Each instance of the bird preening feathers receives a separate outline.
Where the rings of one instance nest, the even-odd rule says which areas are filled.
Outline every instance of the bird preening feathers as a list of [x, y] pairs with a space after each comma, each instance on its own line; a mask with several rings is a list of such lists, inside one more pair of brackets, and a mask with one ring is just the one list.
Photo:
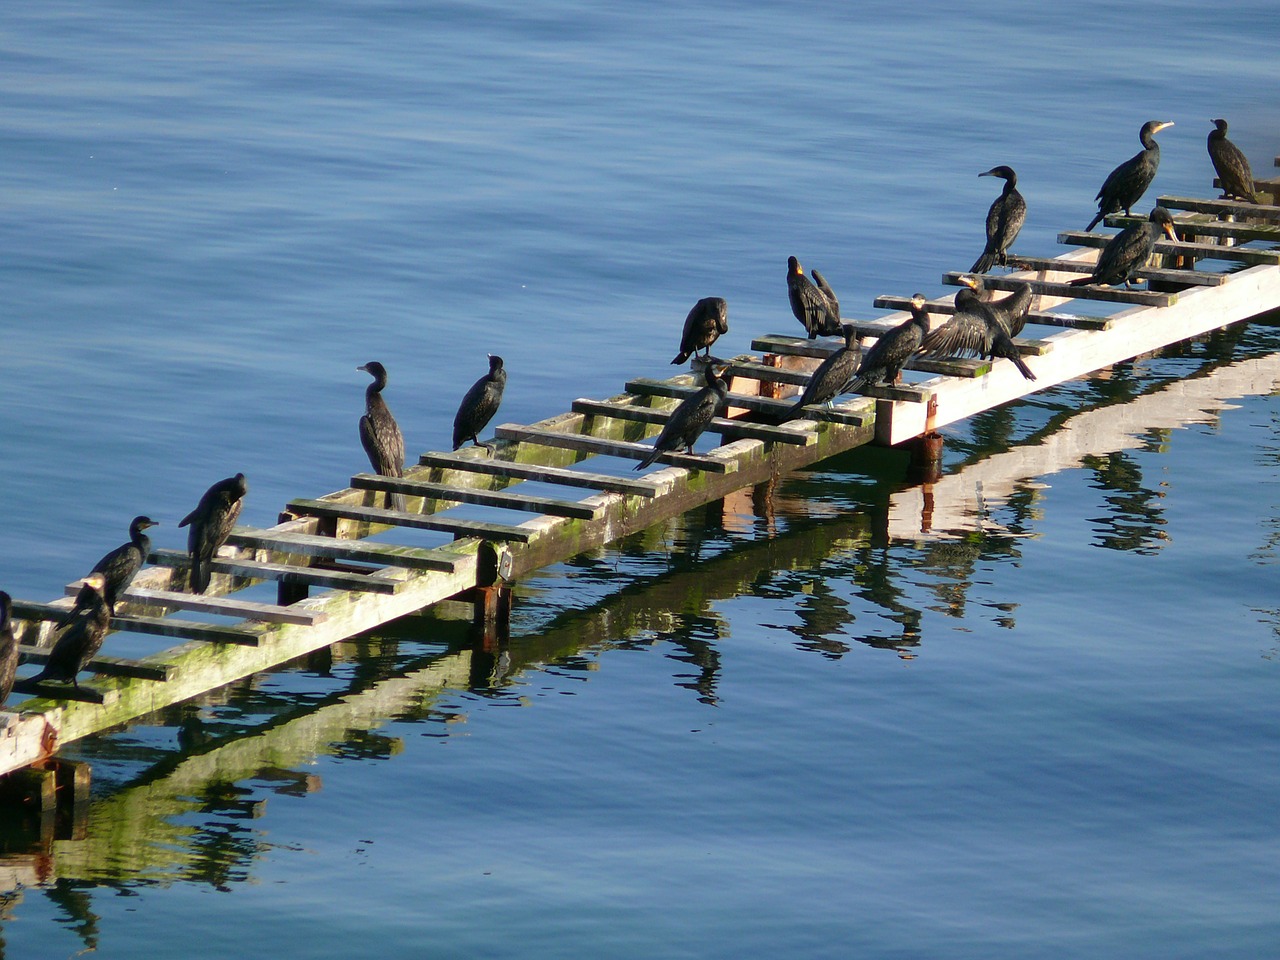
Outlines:
[[188, 549], [191, 560], [190, 585], [193, 593], [205, 593], [211, 578], [209, 566], [217, 552], [230, 534], [240, 514], [247, 489], [247, 482], [242, 472], [235, 475], [217, 482], [205, 492], [195, 509], [179, 522], [179, 527], [189, 526]]

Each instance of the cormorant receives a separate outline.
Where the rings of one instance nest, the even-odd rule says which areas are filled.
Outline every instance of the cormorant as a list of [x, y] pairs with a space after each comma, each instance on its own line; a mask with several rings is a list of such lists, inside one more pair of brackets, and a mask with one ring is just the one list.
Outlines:
[[820, 290], [827, 300], [832, 318], [838, 323], [840, 319], [840, 308], [838, 298], [834, 291], [821, 273], [814, 268], [811, 272], [814, 284]]
[[696, 440], [718, 414], [724, 402], [728, 389], [728, 382], [717, 375], [713, 364], [707, 364], [704, 368], [705, 386], [696, 393], [683, 400], [672, 413], [656, 440], [652, 452], [633, 469], [640, 470], [655, 462], [660, 454], [684, 447], [691, 453]]
[[458, 449], [468, 438], [476, 445], [490, 449], [488, 444], [481, 444], [477, 436], [494, 416], [500, 405], [507, 377], [502, 358], [494, 355], [489, 355], [489, 372], [474, 383], [464, 396], [455, 417], [453, 431], [453, 448]]
[[1228, 123], [1223, 119], [1214, 119], [1215, 129], [1209, 133], [1207, 142], [1208, 152], [1223, 190], [1223, 199], [1237, 198], [1253, 203], [1258, 203], [1254, 190], [1255, 183], [1248, 159], [1238, 147], [1227, 139]]
[[978, 175], [998, 177], [1006, 181], [1002, 193], [992, 203], [988, 211], [986, 221], [986, 245], [983, 252], [971, 269], [970, 273], [985, 273], [997, 264], [1005, 267], [1007, 251], [1024, 225], [1026, 214], [1026, 201], [1016, 188], [1017, 176], [1012, 167], [1001, 165]]
[[904, 365], [919, 348], [929, 329], [929, 315], [925, 305], [927, 300], [922, 293], [915, 293], [911, 301], [911, 317], [882, 336], [864, 355], [847, 389], [851, 391], [860, 390], [864, 385], [883, 382], [893, 384], [897, 379]]
[[12, 629], [11, 614], [12, 601], [8, 592], [0, 591], [0, 708], [4, 705], [14, 686], [19, 656], [19, 646]]
[[1010, 337], [1016, 337], [1021, 333], [1026, 324], [1034, 295], [1030, 284], [1021, 283], [1015, 290], [999, 300], [985, 300], [985, 307], [994, 312]]
[[78, 688], [77, 675], [100, 648], [110, 623], [111, 611], [104, 597], [105, 577], [100, 573], [93, 573], [85, 578], [84, 585], [76, 599], [74, 620], [59, 633], [41, 671], [32, 678], [32, 682], [44, 680], [70, 682]]
[[789, 300], [794, 315], [803, 325], [810, 339], [839, 332], [838, 317], [834, 315], [827, 295], [814, 285], [804, 273], [796, 257], [791, 255], [788, 260], [788, 272], [787, 279]]
[[142, 531], [159, 524], [145, 516], [137, 516], [132, 520], [129, 528], [130, 542], [119, 546], [102, 557], [93, 567], [91, 572], [103, 574], [105, 578], [104, 599], [113, 612], [117, 601], [126, 590], [150, 554], [151, 541]]
[[854, 374], [860, 358], [860, 351], [857, 344], [858, 335], [854, 325], [847, 323], [844, 327], [845, 342], [843, 346], [824, 359], [811, 376], [798, 400], [782, 417], [783, 423], [802, 415], [804, 407], [829, 401], [841, 393]]
[[1022, 298], [1022, 289], [994, 305], [983, 301], [984, 288], [980, 278], [972, 276], [961, 276], [960, 281], [964, 288], [957, 293], [955, 299], [956, 312], [946, 323], [926, 336], [922, 342], [920, 351], [923, 355], [937, 357], [978, 356], [991, 359], [1002, 358], [1011, 360], [1026, 379], [1035, 380], [1035, 375], [1022, 359], [1007, 325], [1011, 317], [1004, 305]]
[[728, 332], [727, 303], [723, 298], [707, 297], [699, 300], [688, 313], [684, 323], [679, 353], [670, 363], [675, 364], [683, 364], [696, 352], [700, 349], [705, 350], [705, 359], [710, 359], [709, 347], [722, 335]]
[[1090, 230], [1108, 214], [1123, 210], [1127, 216], [1154, 179], [1160, 160], [1160, 149], [1153, 136], [1164, 129], [1174, 125], [1172, 121], [1152, 121], [1145, 122], [1140, 131], [1140, 140], [1144, 149], [1118, 166], [1109, 174], [1096, 196], [1099, 203], [1098, 213], [1085, 229]]
[[[366, 387], [366, 411], [359, 421], [360, 439], [374, 471], [379, 475], [391, 477], [404, 477], [405, 446], [402, 433], [382, 395], [387, 383], [387, 371], [380, 362], [371, 361], [355, 369], [371, 374], [373, 382]], [[395, 510], [405, 511], [404, 494], [394, 493], [390, 499]]]
[[1152, 254], [1156, 239], [1162, 231], [1175, 241], [1177, 237], [1171, 215], [1165, 208], [1157, 206], [1151, 211], [1148, 221], [1130, 225], [1111, 238], [1100, 254], [1091, 275], [1074, 279], [1068, 282], [1073, 286], [1089, 284], [1116, 285], [1122, 283], [1129, 286], [1134, 275], [1145, 266]]
[[243, 473], [238, 473], [233, 477], [223, 479], [211, 486], [202, 497], [196, 508], [179, 522], [179, 527], [190, 525], [188, 547], [192, 563], [190, 582], [193, 593], [204, 593], [209, 584], [211, 575], [209, 565], [217, 551], [227, 538], [240, 514], [247, 489], [247, 482]]

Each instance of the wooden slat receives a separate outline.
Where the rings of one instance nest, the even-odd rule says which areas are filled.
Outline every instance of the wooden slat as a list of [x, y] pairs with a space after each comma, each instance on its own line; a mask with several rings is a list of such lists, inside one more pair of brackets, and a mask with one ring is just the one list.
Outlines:
[[228, 544], [278, 552], [418, 570], [433, 570], [451, 573], [456, 569], [457, 559], [438, 549], [427, 549], [379, 542], [370, 540], [348, 539], [292, 533], [286, 534], [275, 534], [244, 528], [236, 528], [227, 540]]
[[506, 491], [479, 490], [370, 474], [357, 474], [351, 480], [353, 488], [398, 492], [429, 499], [489, 506], [540, 514], [592, 520], [597, 518], [603, 507]]
[[[399, 581], [383, 578], [377, 575], [325, 570], [306, 566], [261, 562], [244, 559], [218, 557], [209, 565], [212, 572], [238, 577], [358, 592], [393, 594], [399, 590]], [[183, 551], [152, 549], [151, 558], [152, 563], [174, 567], [189, 567], [190, 557]]]
[[[1280, 251], [1194, 242], [1174, 242], [1165, 240], [1156, 242], [1154, 249], [1155, 254], [1194, 256], [1198, 258], [1238, 262], [1252, 265], [1263, 264], [1280, 264]], [[1064, 231], [1058, 235], [1058, 242], [1071, 245], [1091, 247], [1105, 247], [1110, 239], [1109, 235], [1076, 231]]]
[[[127, 677], [162, 682], [169, 680], [170, 668], [166, 664], [146, 664], [133, 660], [99, 655], [90, 660], [85, 669], [90, 672], [108, 676]], [[48, 662], [50, 651], [44, 648], [39, 648], [27, 645], [19, 645], [20, 662], [42, 665]]]
[[[1084, 316], [1072, 314], [1032, 310], [1027, 315], [1028, 322], [1032, 324], [1077, 329], [1102, 330], [1110, 329], [1112, 322], [1109, 318]], [[910, 297], [895, 295], [882, 295], [875, 298], [874, 306], [882, 309], [905, 310], [910, 309], [911, 301]], [[956, 309], [954, 302], [950, 299], [928, 301], [927, 310], [932, 314], [953, 315]]]
[[[1230, 280], [1228, 275], [1214, 272], [1161, 268], [1142, 268], [1136, 272], [1135, 279], [1195, 286], [1218, 286]], [[1077, 273], [1083, 275], [1092, 273], [1094, 265], [1086, 261], [1067, 261], [1055, 259], [1017, 256], [1018, 268], [1034, 271], [1044, 270]], [[1104, 243], [1084, 243], [1080, 246], [1103, 247], [1109, 236], [1097, 235]], [[1083, 236], [1096, 236], [1089, 233]]]
[[[815, 436], [810, 425], [779, 426], [751, 423], [714, 417], [707, 429], [730, 439], [753, 439], [803, 446], [815, 443]], [[572, 405], [573, 411], [590, 415], [653, 424], [665, 424], [670, 417], [672, 411], [621, 403], [583, 399], [575, 399]]]
[[[907, 364], [906, 369], [942, 375], [973, 378], [985, 375], [990, 369], [990, 361], [966, 358], [935, 359], [916, 357]], [[767, 351], [780, 355], [811, 358], [827, 356], [840, 347], [832, 345], [823, 353], [821, 347], [813, 348], [814, 341], [777, 335], [769, 335], [753, 339], [752, 349]], [[882, 336], [885, 330], [877, 328], [873, 336]]]
[[[1150, 306], [1169, 306], [1177, 301], [1177, 294], [1126, 290], [1122, 288], [1103, 287], [1091, 285], [1083, 286], [1072, 286], [1066, 283], [1016, 279], [1000, 276], [985, 275], [984, 284], [990, 289], [1013, 291], [1025, 283], [1029, 284], [1035, 294], [1071, 299], [1081, 299]], [[960, 285], [959, 278], [968, 274], [957, 272], [949, 272], [943, 276], [943, 282], [953, 285]]]
[[573, 469], [552, 467], [487, 458], [483, 459], [438, 453], [425, 453], [418, 458], [421, 465], [446, 470], [456, 470], [510, 478], [608, 491], [647, 498], [654, 498], [660, 489], [655, 485], [641, 479], [623, 478]]
[[1255, 204], [1239, 201], [1216, 200], [1181, 197], [1161, 196], [1157, 204], [1171, 210], [1181, 210], [1220, 215], [1232, 215], [1237, 217], [1276, 221], [1280, 220], [1280, 205]]
[[[1187, 214], [1175, 218], [1175, 223], [1180, 235], [1194, 235], [1202, 237], [1215, 237], [1234, 240], [1238, 242], [1258, 241], [1275, 243], [1280, 241], [1280, 224], [1251, 221], [1218, 220], [1207, 214]], [[1105, 222], [1108, 227], [1123, 228], [1137, 222], [1147, 222], [1145, 218], [1126, 216], [1122, 214], [1107, 215]]]
[[288, 504], [288, 509], [296, 514], [329, 517], [449, 533], [457, 538], [470, 537], [492, 540], [526, 542], [532, 537], [532, 532], [519, 527], [476, 520], [451, 519], [436, 515], [411, 514], [375, 507], [360, 506], [315, 499], [295, 499]]
[[70, 683], [61, 683], [45, 681], [37, 682], [19, 679], [14, 684], [12, 689], [16, 692], [54, 700], [68, 700], [103, 705], [111, 702], [119, 697], [112, 691], [110, 698], [101, 691], [82, 683], [77, 686]]
[[[698, 388], [647, 378], [637, 378], [626, 383], [625, 388], [629, 393], [647, 396], [657, 396], [682, 399], [695, 393]], [[761, 413], [780, 415], [789, 410], [795, 403], [795, 399], [775, 399], [750, 395], [729, 393], [726, 405]], [[871, 413], [837, 407], [816, 409], [808, 416], [812, 419], [857, 427], [865, 425], [873, 417]]]
[[[637, 460], [645, 460], [653, 451], [652, 445], [603, 439], [574, 433], [566, 433], [512, 424], [505, 424], [497, 428], [496, 435], [499, 439], [541, 445]], [[681, 453], [662, 453], [656, 458], [659, 462], [694, 470], [715, 473], [734, 472], [737, 467], [736, 462], [699, 455], [692, 455]]]
[[[182, 620], [170, 617], [158, 618], [128, 615], [111, 617], [110, 629], [143, 634], [212, 642], [222, 642], [253, 646], [258, 646], [258, 632], [231, 626], [215, 625]], [[14, 616], [21, 619], [63, 621], [70, 607], [14, 599], [12, 608]]]
[[[157, 606], [266, 622], [313, 625], [324, 621], [328, 616], [322, 612], [301, 610], [291, 607], [235, 599], [223, 596], [210, 596], [187, 593], [131, 587], [123, 596], [124, 600], [151, 606]], [[72, 587], [68, 587], [68, 594], [73, 596]]]

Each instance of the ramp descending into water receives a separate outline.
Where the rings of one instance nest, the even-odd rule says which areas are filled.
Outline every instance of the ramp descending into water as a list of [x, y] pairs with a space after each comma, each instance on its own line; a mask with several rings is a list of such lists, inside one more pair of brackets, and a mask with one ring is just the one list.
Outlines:
[[[348, 489], [288, 503], [279, 525], [266, 530], [237, 528], [213, 566], [214, 580], [208, 596], [187, 593], [188, 558], [177, 551], [155, 550], [112, 618], [112, 630], [171, 638], [179, 643], [136, 659], [100, 656], [80, 694], [60, 684], [19, 685], [34, 697], [0, 718], [0, 775], [49, 758], [63, 745], [266, 669], [452, 597], [557, 563], [743, 489], [773, 482], [778, 476], [874, 440], [895, 445], [1035, 391], [1280, 307], [1280, 253], [1268, 246], [1280, 240], [1280, 207], [1166, 197], [1159, 202], [1179, 212], [1180, 243], [1160, 242], [1145, 290], [1066, 286], [1096, 259], [1103, 235], [1066, 232], [1059, 240], [1079, 247], [1055, 259], [1015, 258], [1027, 269], [987, 278], [995, 290], [1029, 281], [1038, 296], [1027, 328], [1042, 332], [1016, 341], [1038, 380], [1027, 381], [1008, 360], [916, 360], [908, 382], [870, 390], [777, 426], [815, 366], [839, 344], [775, 335], [752, 341], [760, 355], [732, 359], [729, 409], [709, 428], [722, 442], [705, 454], [663, 454], [660, 467], [638, 476], [626, 468], [651, 452], [649, 444], [678, 401], [696, 390], [693, 376], [629, 381], [625, 393], [605, 400], [576, 399], [569, 412], [533, 425], [501, 424], [492, 454], [477, 447], [454, 453], [426, 452], [402, 479], [357, 473]], [[14, 616], [26, 663], [42, 662], [56, 621], [71, 607], [72, 583], [66, 597], [47, 603], [15, 601]], [[898, 310], [880, 320], [855, 322], [864, 337], [876, 337], [905, 319], [906, 296], [883, 296], [875, 306]], [[277, 603], [240, 599], [236, 592], [263, 581], [277, 584]], [[434, 547], [395, 542], [406, 529], [452, 539]], [[936, 320], [955, 309], [950, 298], [929, 304]], [[392, 494], [405, 495], [405, 511], [391, 510]]]

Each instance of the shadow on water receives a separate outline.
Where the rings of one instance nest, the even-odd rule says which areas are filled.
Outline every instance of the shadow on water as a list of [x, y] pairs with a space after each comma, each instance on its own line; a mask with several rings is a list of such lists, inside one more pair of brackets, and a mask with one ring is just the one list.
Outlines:
[[[125, 895], [131, 886], [188, 882], [224, 891], [253, 878], [255, 864], [272, 846], [258, 822], [271, 795], [302, 797], [321, 787], [312, 763], [318, 755], [365, 762], [391, 759], [403, 750], [401, 739], [382, 731], [390, 722], [427, 725], [444, 738], [459, 714], [444, 702], [447, 690], [496, 699], [515, 696], [514, 681], [523, 672], [549, 670], [584, 675], [607, 650], [658, 648], [674, 663], [673, 682], [714, 708], [730, 626], [717, 604], [741, 598], [764, 598], [797, 649], [837, 660], [862, 645], [909, 659], [922, 644], [925, 612], [963, 617], [984, 562], [1017, 560], [1022, 539], [1036, 534], [1041, 509], [1035, 479], [1065, 469], [1086, 469], [1106, 511], [1094, 522], [1097, 548], [1144, 552], [1159, 549], [1165, 524], [1159, 496], [1126, 448], [1159, 449], [1175, 426], [1211, 420], [1230, 398], [1274, 390], [1280, 372], [1273, 329], [1250, 338], [1235, 328], [1210, 339], [1088, 379], [1066, 384], [1042, 397], [981, 415], [948, 440], [947, 474], [934, 484], [907, 483], [908, 457], [902, 450], [861, 449], [661, 525], [518, 584], [514, 637], [496, 644], [476, 644], [465, 605], [450, 603], [158, 714], [113, 735], [90, 739], [68, 753], [67, 761], [92, 763], [95, 795], [65, 816], [4, 817], [0, 834], [0, 918], [8, 919], [27, 889], [39, 889], [89, 950], [100, 936], [89, 893], [100, 886]], [[1016, 602], [985, 597], [996, 626], [1013, 627]], [[1275, 553], [1275, 529], [1258, 556]], [[977, 485], [980, 506], [966, 499]]]

